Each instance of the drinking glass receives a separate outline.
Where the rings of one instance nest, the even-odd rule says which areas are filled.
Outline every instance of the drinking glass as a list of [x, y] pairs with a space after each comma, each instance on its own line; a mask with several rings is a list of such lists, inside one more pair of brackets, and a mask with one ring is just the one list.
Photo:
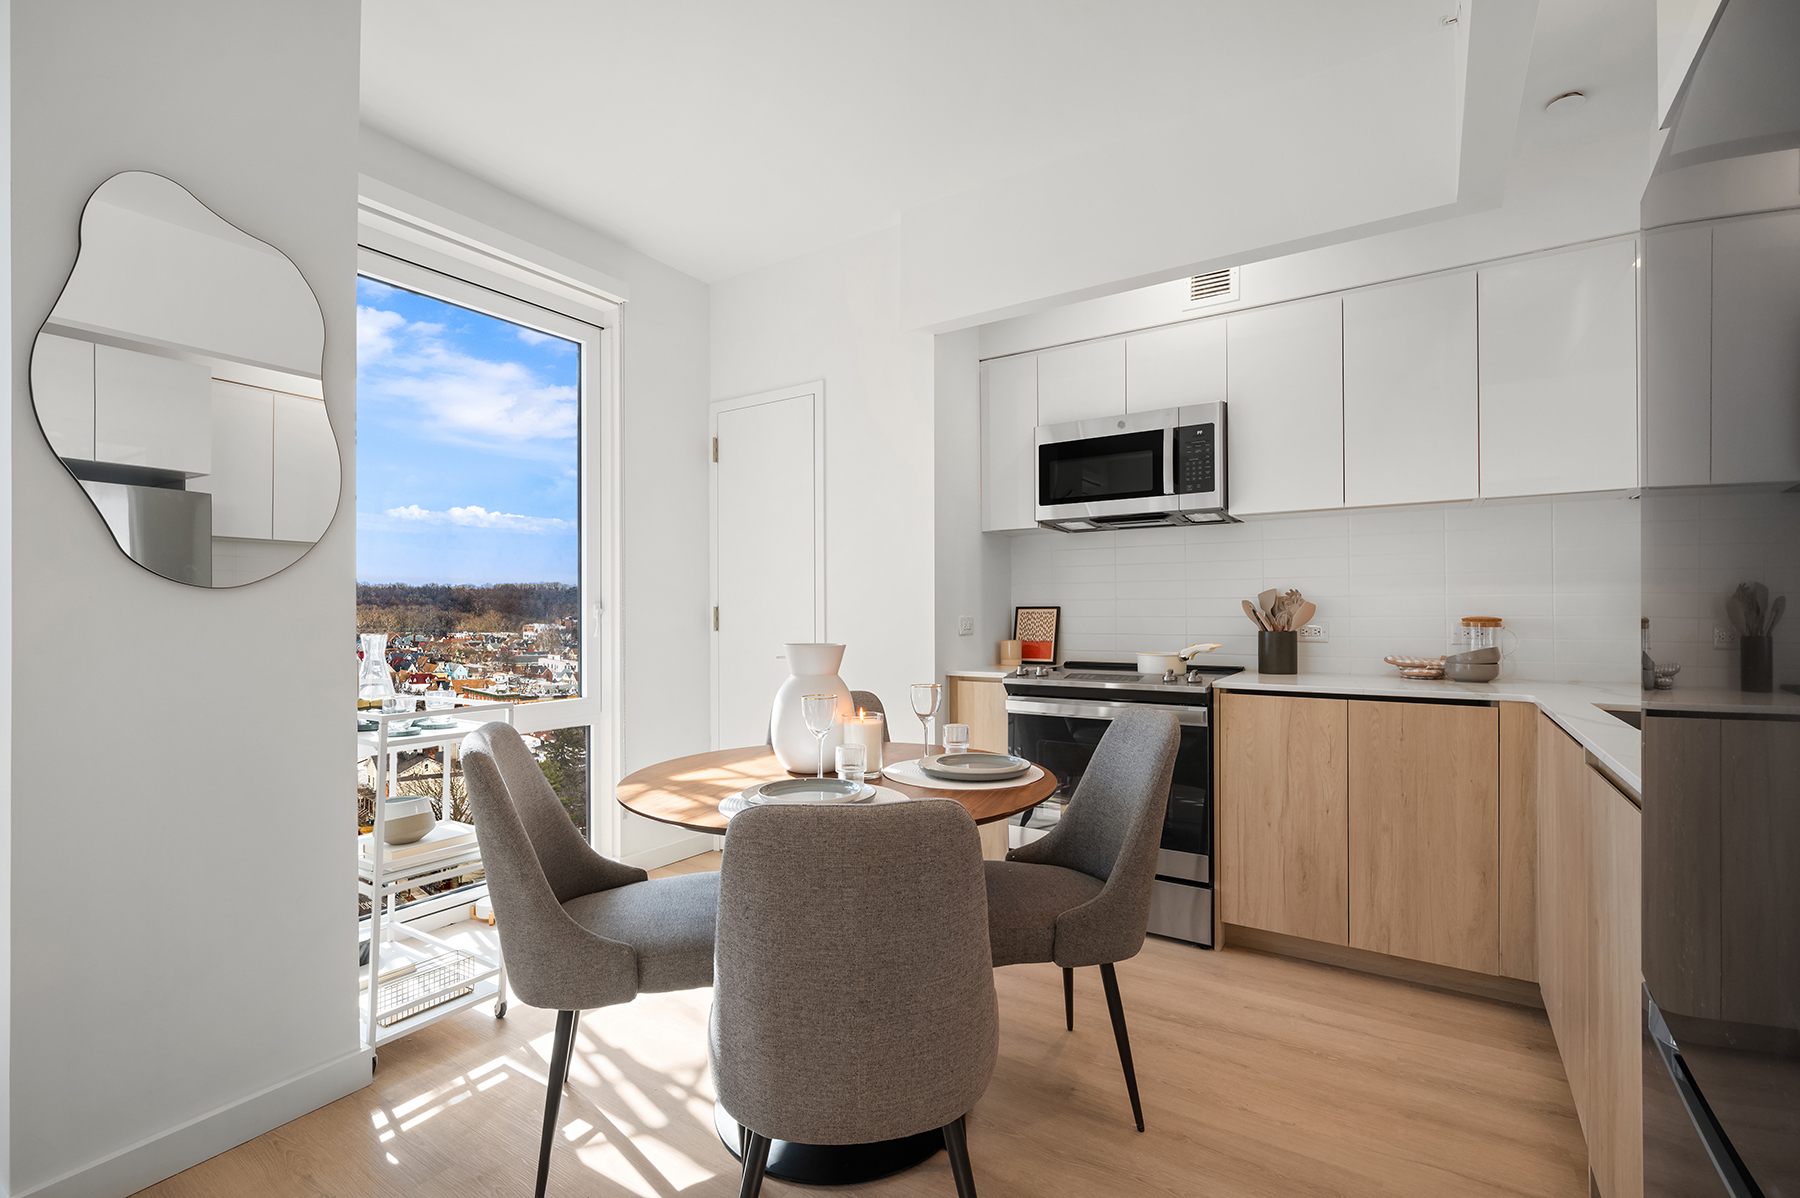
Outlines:
[[836, 747], [835, 752], [836, 773], [840, 779], [860, 786], [864, 783], [867, 751], [865, 746], [859, 743], [845, 743]]
[[916, 716], [921, 720], [925, 742], [924, 747], [925, 753], [929, 755], [931, 718], [937, 713], [941, 700], [941, 686], [936, 683], [922, 683], [911, 685], [911, 702]]
[[945, 726], [943, 730], [945, 754], [967, 753], [970, 747], [970, 730], [967, 724], [953, 723]]
[[837, 703], [837, 696], [833, 694], [813, 694], [802, 696], [803, 719], [808, 729], [819, 742], [819, 763], [817, 776], [825, 777], [825, 741], [834, 728]]
[[411, 712], [415, 710], [415, 702], [412, 696], [408, 694], [393, 694], [383, 697], [382, 708], [383, 713], [396, 713]]
[[425, 697], [425, 706], [427, 711], [450, 709], [454, 708], [455, 702], [455, 696], [453, 690], [433, 688], [427, 691]]

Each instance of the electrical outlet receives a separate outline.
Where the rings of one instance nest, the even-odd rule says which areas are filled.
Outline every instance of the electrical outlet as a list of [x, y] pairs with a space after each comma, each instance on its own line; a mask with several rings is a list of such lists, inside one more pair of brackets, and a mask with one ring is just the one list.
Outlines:
[[1738, 647], [1738, 635], [1735, 629], [1725, 626], [1715, 625], [1713, 629], [1713, 649], [1718, 650], [1729, 650]]
[[973, 635], [974, 629], [974, 617], [970, 616], [963, 616], [959, 618], [958, 636], [968, 636]]
[[1330, 638], [1327, 625], [1315, 623], [1306, 625], [1299, 629], [1299, 635], [1298, 640], [1302, 642], [1321, 643], [1329, 642]]

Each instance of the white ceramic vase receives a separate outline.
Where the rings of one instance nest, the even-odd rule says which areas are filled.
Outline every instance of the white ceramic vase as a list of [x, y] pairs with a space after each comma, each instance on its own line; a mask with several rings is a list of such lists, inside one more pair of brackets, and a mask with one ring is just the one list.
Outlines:
[[[790, 675], [779, 688], [774, 700], [771, 724], [772, 748], [780, 764], [791, 774], [811, 776], [818, 772], [821, 750], [820, 741], [807, 728], [801, 703], [804, 695], [829, 693], [838, 696], [837, 720], [855, 713], [851, 693], [837, 673], [846, 647], [841, 644], [788, 644], [784, 645]], [[824, 739], [823, 749], [826, 771], [834, 768], [832, 751], [842, 740], [841, 724], [836, 724]]]

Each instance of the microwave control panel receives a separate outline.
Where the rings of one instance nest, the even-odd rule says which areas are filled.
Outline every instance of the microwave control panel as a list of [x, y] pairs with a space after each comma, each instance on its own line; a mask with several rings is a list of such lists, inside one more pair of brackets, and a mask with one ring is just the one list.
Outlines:
[[1175, 446], [1177, 483], [1175, 492], [1182, 494], [1213, 492], [1216, 488], [1215, 469], [1215, 453], [1216, 425], [1211, 422], [1177, 428]]

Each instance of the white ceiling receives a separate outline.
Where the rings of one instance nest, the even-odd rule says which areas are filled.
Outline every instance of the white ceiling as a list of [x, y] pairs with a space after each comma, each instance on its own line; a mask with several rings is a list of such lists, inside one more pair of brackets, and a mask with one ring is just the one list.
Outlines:
[[713, 282], [894, 225], [903, 213], [1069, 161], [1224, 106], [1246, 120], [1241, 99], [1420, 42], [1458, 8], [1456, 0], [1295, 0], [1280, 4], [1224, 0], [1145, 0], [1097, 5], [1060, 0], [918, 0], [884, 5], [805, 0], [750, 5], [719, 0], [629, 4], [603, 0], [364, 0], [362, 110], [367, 124], [514, 193], [603, 231], [702, 280]]

